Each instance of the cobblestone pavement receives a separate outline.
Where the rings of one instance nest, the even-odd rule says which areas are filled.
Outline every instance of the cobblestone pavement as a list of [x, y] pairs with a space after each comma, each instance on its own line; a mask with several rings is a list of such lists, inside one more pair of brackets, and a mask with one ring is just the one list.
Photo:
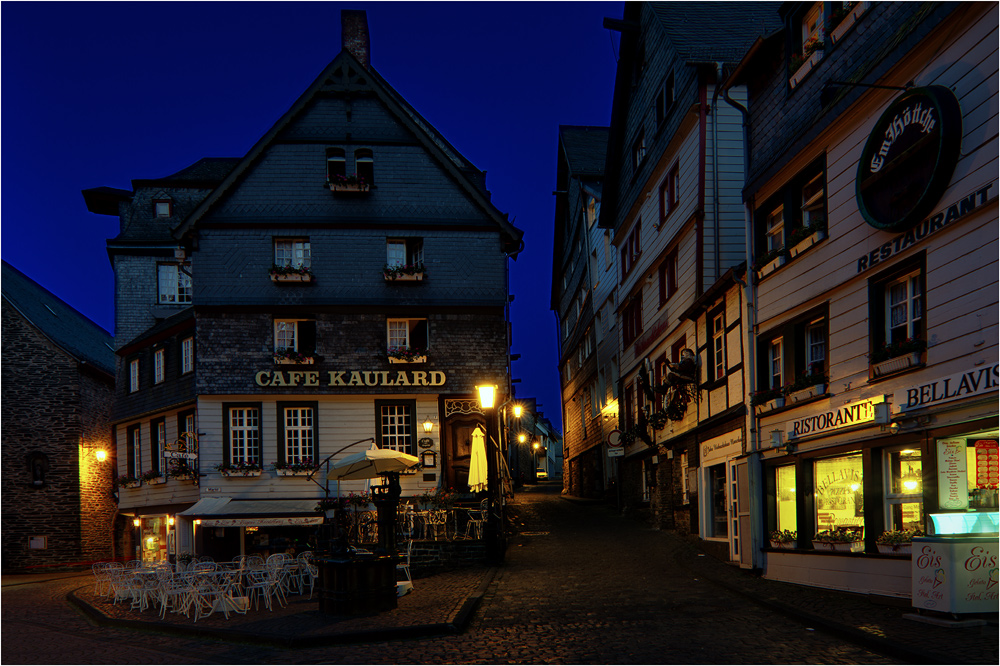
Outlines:
[[[997, 625], [974, 629], [946, 629], [900, 619], [904, 609], [877, 606], [860, 597], [789, 586], [763, 580], [704, 556], [683, 540], [624, 519], [605, 506], [575, 504], [559, 498], [557, 487], [544, 485], [519, 494], [515, 508], [520, 535], [510, 541], [506, 563], [496, 571], [467, 630], [461, 634], [305, 648], [284, 648], [250, 643], [93, 624], [66, 602], [66, 594], [74, 589], [82, 597], [92, 588], [89, 575], [11, 585], [14, 579], [5, 576], [2, 600], [3, 641], [0, 659], [4, 664], [31, 663], [640, 663], [997, 663]], [[291, 633], [305, 631], [303, 606], [268, 618]], [[417, 600], [433, 579], [417, 579], [415, 593], [402, 599], [398, 614], [412, 611]], [[444, 612], [426, 606], [421, 621], [438, 621]], [[451, 590], [459, 596], [470, 590], [454, 581]], [[375, 626], [386, 614], [363, 620]], [[267, 620], [246, 629], [260, 632]], [[912, 653], [892, 648], [913, 646]]]

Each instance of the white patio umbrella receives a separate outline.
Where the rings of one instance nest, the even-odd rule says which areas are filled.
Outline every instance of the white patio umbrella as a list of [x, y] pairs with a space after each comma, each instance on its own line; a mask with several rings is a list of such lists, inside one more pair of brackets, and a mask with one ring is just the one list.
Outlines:
[[371, 479], [385, 473], [394, 472], [402, 472], [418, 464], [419, 459], [414, 456], [393, 450], [375, 448], [349, 455], [332, 465], [327, 476], [328, 479], [345, 480]]
[[480, 425], [472, 434], [472, 442], [468, 485], [473, 492], [478, 492], [486, 489], [488, 476], [486, 452], [485, 451], [485, 434]]

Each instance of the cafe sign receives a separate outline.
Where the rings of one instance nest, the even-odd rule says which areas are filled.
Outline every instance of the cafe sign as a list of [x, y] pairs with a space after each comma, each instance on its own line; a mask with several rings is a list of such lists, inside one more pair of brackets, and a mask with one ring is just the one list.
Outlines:
[[738, 456], [743, 453], [743, 441], [742, 430], [738, 429], [717, 437], [706, 440], [700, 443], [701, 453], [701, 461], [702, 465], [718, 460], [724, 460]]
[[1000, 364], [993, 364], [938, 378], [916, 386], [909, 387], [893, 396], [897, 411], [903, 412], [968, 397], [978, 396], [997, 391], [1000, 384]]
[[875, 124], [861, 154], [856, 179], [856, 197], [861, 213], [870, 226], [880, 230], [900, 232], [913, 227], [930, 213], [949, 185], [960, 154], [962, 133], [962, 116], [959, 101], [951, 90], [942, 85], [910, 89], [893, 101]]
[[807, 435], [821, 434], [853, 426], [888, 422], [888, 415], [884, 394], [876, 397], [852, 402], [835, 409], [826, 411], [791, 421], [791, 428], [788, 432], [788, 438], [792, 439]]
[[255, 385], [263, 387], [383, 387], [444, 386], [446, 379], [444, 371], [342, 371], [294, 370], [290, 371], [276, 370], [258, 371], [254, 376]]

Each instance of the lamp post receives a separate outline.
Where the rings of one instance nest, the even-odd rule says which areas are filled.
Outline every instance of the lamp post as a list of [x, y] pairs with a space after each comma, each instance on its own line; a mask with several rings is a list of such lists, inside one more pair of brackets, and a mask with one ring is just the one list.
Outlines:
[[498, 452], [497, 443], [492, 434], [495, 430], [496, 408], [496, 386], [492, 385], [477, 386], [481, 408], [484, 412], [486, 423], [487, 484], [487, 500], [489, 509], [487, 513], [484, 539], [487, 558], [490, 564], [500, 564], [503, 560], [503, 538], [499, 499], [500, 495], [498, 467]]

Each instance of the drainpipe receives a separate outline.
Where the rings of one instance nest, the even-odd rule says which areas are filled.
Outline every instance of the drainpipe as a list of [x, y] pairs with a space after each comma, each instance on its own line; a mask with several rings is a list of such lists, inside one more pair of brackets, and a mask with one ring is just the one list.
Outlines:
[[718, 140], [718, 101], [719, 91], [722, 84], [723, 62], [716, 62], [716, 80], [713, 93], [711, 111], [712, 117], [713, 165], [713, 206], [714, 228], [714, 262], [715, 266], [713, 282], [717, 281], [722, 273], [720, 262], [721, 258], [720, 243], [720, 215], [719, 172], [718, 161], [719, 157]]
[[[764, 564], [763, 549], [765, 526], [763, 516], [763, 503], [764, 491], [758, 426], [754, 409], [747, 403], [749, 431], [748, 471], [751, 531], [751, 565], [753, 569], [762, 569]], [[758, 325], [756, 318], [756, 285], [753, 279], [752, 245], [753, 241], [752, 207], [744, 192], [746, 282], [741, 284], [744, 288], [746, 344], [745, 366], [747, 375], [747, 386], [752, 389], [757, 386], [756, 371], [756, 338]], [[749, 139], [750, 121], [748, 109], [731, 98], [730, 90], [727, 86], [723, 95], [726, 101], [740, 112], [743, 118], [744, 180], [748, 174], [751, 156]]]

